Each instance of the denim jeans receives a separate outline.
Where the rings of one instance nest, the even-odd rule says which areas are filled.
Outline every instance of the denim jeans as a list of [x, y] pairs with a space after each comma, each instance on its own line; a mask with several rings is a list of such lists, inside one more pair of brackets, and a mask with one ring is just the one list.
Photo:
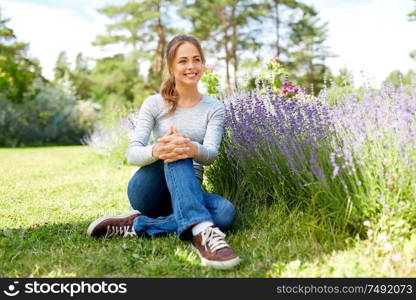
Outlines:
[[137, 234], [151, 235], [173, 234], [184, 240], [190, 239], [192, 226], [204, 221], [210, 221], [224, 231], [230, 228], [234, 221], [236, 213], [234, 205], [228, 200], [220, 196], [203, 191], [194, 171], [192, 159], [186, 159], [164, 164], [162, 159], [141, 168], [133, 175], [128, 184], [127, 192], [131, 207], [140, 211], [143, 214], [134, 220], [133, 227]]

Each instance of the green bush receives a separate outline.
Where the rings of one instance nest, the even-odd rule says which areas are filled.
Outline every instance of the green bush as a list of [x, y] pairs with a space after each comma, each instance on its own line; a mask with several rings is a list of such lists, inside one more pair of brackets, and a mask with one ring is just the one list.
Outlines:
[[3, 95], [0, 95], [0, 146], [12, 147], [23, 146], [62, 145], [81, 144], [80, 139], [93, 129], [93, 125], [98, 116], [98, 109], [91, 102], [85, 101], [78, 101], [70, 92], [66, 92], [61, 88], [37, 80], [33, 85], [31, 92], [25, 95], [28, 99], [20, 103], [13, 103]]

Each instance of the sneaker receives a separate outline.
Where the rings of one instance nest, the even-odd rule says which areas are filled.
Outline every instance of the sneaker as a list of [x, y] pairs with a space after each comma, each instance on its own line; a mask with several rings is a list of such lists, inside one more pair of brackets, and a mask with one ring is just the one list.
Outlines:
[[133, 210], [128, 212], [121, 215], [111, 216], [104, 216], [96, 220], [90, 224], [87, 230], [87, 235], [97, 238], [103, 237], [108, 238], [115, 236], [130, 237], [138, 235], [134, 231], [133, 226], [133, 222], [135, 218], [142, 214], [137, 210]]
[[235, 266], [240, 263], [240, 258], [236, 256], [228, 244], [224, 240], [225, 235], [218, 227], [210, 226], [200, 233], [194, 236], [192, 240], [192, 247], [196, 252], [199, 256], [201, 260], [204, 265], [211, 266], [218, 269], [224, 269], [231, 268]]

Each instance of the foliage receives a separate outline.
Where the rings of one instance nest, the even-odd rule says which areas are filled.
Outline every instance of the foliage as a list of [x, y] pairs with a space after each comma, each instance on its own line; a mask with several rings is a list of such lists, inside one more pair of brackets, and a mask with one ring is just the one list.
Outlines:
[[31, 83], [40, 73], [40, 68], [37, 62], [26, 57], [25, 54], [28, 44], [16, 41], [16, 37], [12, 29], [6, 26], [10, 19], [3, 19], [0, 9], [0, 93], [4, 95], [9, 100], [14, 103], [21, 103], [28, 98], [24, 98], [25, 93], [29, 91]]
[[32, 91], [26, 96], [30, 98], [22, 103], [14, 103], [6, 98], [0, 98], [0, 145], [12, 147], [34, 145], [38, 146], [43, 145], [57, 145], [80, 144], [80, 139], [86, 134], [93, 129], [93, 125], [97, 118], [98, 109], [92, 102], [81, 102], [76, 100], [74, 96], [65, 92], [60, 88], [45, 84], [40, 78], [33, 83]]
[[206, 65], [206, 68], [204, 73], [201, 79], [201, 82], [203, 82], [207, 90], [207, 94], [212, 96], [219, 97], [220, 97], [220, 93], [219, 89], [220, 83], [219, 74], [215, 73], [215, 66], [211, 65]]
[[273, 57], [275, 58], [270, 59], [265, 69], [261, 71], [258, 77], [258, 80], [265, 81], [267, 81], [270, 86], [274, 92], [278, 93], [280, 91], [282, 83], [284, 82], [286, 77], [288, 73], [287, 69], [282, 66], [278, 57]]
[[234, 75], [234, 84], [236, 83], [241, 53], [248, 50], [253, 52], [260, 49], [261, 44], [258, 40], [258, 36], [262, 33], [264, 29], [261, 25], [261, 20], [268, 12], [262, 4], [246, 0], [217, 0], [211, 1], [196, 0], [186, 3], [179, 11], [179, 15], [189, 21], [191, 27], [190, 34], [194, 35], [204, 41], [206, 41], [205, 49], [212, 53], [217, 53], [220, 51], [225, 55], [221, 56], [225, 63], [225, 69], [226, 75], [225, 82], [227, 91], [231, 91], [231, 77], [230, 68], [233, 67]]
[[259, 75], [250, 82], [246, 88], [249, 91], [255, 89], [259, 93], [266, 94], [269, 90], [278, 95], [287, 98], [293, 98], [304, 92], [300, 87], [289, 81], [288, 70], [283, 66], [278, 57], [273, 57], [264, 68], [260, 71]]
[[90, 92], [90, 97], [102, 103], [110, 102], [115, 105], [125, 105], [132, 104], [141, 105], [142, 101], [149, 95], [149, 91], [143, 89], [143, 77], [139, 75], [139, 70], [134, 56], [114, 55], [116, 56], [96, 60], [96, 64], [89, 77], [91, 81]]
[[[416, 8], [408, 14], [408, 20], [411, 21], [416, 21]], [[416, 50], [414, 50], [409, 54], [410, 56], [410, 57], [416, 60]]]
[[89, 65], [89, 59], [85, 57], [80, 53], [77, 55], [75, 67], [71, 68], [70, 64], [67, 62], [65, 52], [62, 52], [59, 56], [54, 70], [55, 74], [54, 84], [58, 82], [64, 77], [69, 80], [74, 89], [74, 92], [77, 98], [96, 102], [105, 107], [115, 105], [134, 106], [132, 105], [140, 106], [143, 100], [149, 96], [151, 91], [144, 88], [144, 80], [143, 76], [139, 74], [139, 68], [135, 56], [118, 54], [111, 57], [107, 57], [95, 60], [95, 65], [91, 68]]
[[64, 78], [66, 74], [69, 74], [70, 72], [70, 66], [68, 61], [67, 56], [65, 51], [61, 51], [58, 55], [58, 57], [55, 64], [54, 71], [54, 80], [58, 80]]
[[391, 84], [392, 85], [396, 88], [398, 88], [402, 86], [409, 86], [416, 85], [416, 72], [411, 70], [410, 70], [405, 74], [404, 74], [399, 70], [395, 70], [390, 73], [387, 77], [384, 82], [387, 84]]
[[302, 86], [306, 88], [310, 88], [310, 93], [314, 95], [318, 95], [320, 91], [324, 86], [324, 78], [330, 76], [330, 71], [325, 62], [326, 59], [334, 56], [325, 44], [328, 32], [327, 26], [329, 22], [322, 22], [315, 12], [314, 14], [303, 15], [302, 19], [297, 22], [290, 23], [291, 30], [290, 37], [290, 50], [287, 63], [288, 69], [291, 70], [290, 76]]
[[143, 1], [129, 1], [121, 5], [109, 5], [99, 9], [101, 13], [112, 19], [112, 24], [106, 25], [107, 33], [103, 35], [98, 35], [93, 43], [94, 45], [101, 46], [120, 44], [126, 45], [129, 49], [128, 56], [133, 56], [136, 60], [134, 64], [142, 64], [146, 61], [149, 61], [151, 65], [148, 74], [145, 86], [146, 89], [152, 92], [158, 90], [162, 80], [162, 75], [164, 67], [164, 52], [167, 42], [168, 35], [177, 32], [174, 28], [174, 22], [169, 22], [170, 17], [169, 13], [175, 10], [178, 3], [176, 0], [159, 0], [155, 1], [151, 0], [145, 0]]
[[413, 11], [408, 14], [408, 17], [410, 21], [416, 21], [416, 7]]
[[349, 94], [336, 106], [332, 106], [321, 98], [309, 99], [300, 97], [290, 98], [277, 95], [270, 89], [268, 93], [261, 93], [257, 90], [229, 95], [225, 100], [227, 112], [226, 130], [220, 155], [207, 175], [210, 184], [218, 194], [231, 195], [242, 186], [246, 205], [255, 205], [253, 201], [258, 201], [257, 205], [267, 205], [271, 203], [280, 203], [288, 207], [302, 207], [309, 212], [330, 220], [337, 226], [359, 232], [363, 230], [361, 224], [366, 219], [374, 221], [379, 220], [384, 205], [395, 208], [400, 201], [406, 203], [408, 210], [402, 210], [402, 219], [413, 224], [414, 220], [413, 205], [410, 200], [416, 196], [416, 187], [411, 179], [416, 167], [415, 122], [416, 104], [414, 90], [401, 89], [397, 90], [390, 87], [385, 87], [378, 92], [371, 90], [362, 90], [361, 95]]

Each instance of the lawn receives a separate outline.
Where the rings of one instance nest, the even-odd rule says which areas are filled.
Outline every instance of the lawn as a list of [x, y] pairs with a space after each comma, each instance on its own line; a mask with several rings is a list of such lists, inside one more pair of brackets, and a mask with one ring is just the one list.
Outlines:
[[308, 214], [299, 210], [288, 211], [277, 204], [270, 207], [259, 207], [246, 211], [239, 210], [234, 228], [227, 235], [227, 239], [242, 259], [242, 264], [232, 270], [216, 270], [202, 266], [188, 244], [174, 237], [116, 239], [106, 240], [94, 240], [85, 234], [90, 222], [103, 215], [124, 213], [128, 208], [126, 185], [135, 167], [112, 164], [99, 157], [84, 146], [0, 149], [0, 277], [7, 277], [412, 277], [416, 276], [416, 234], [391, 243], [395, 236], [379, 234], [375, 237], [364, 240], [339, 232]]

